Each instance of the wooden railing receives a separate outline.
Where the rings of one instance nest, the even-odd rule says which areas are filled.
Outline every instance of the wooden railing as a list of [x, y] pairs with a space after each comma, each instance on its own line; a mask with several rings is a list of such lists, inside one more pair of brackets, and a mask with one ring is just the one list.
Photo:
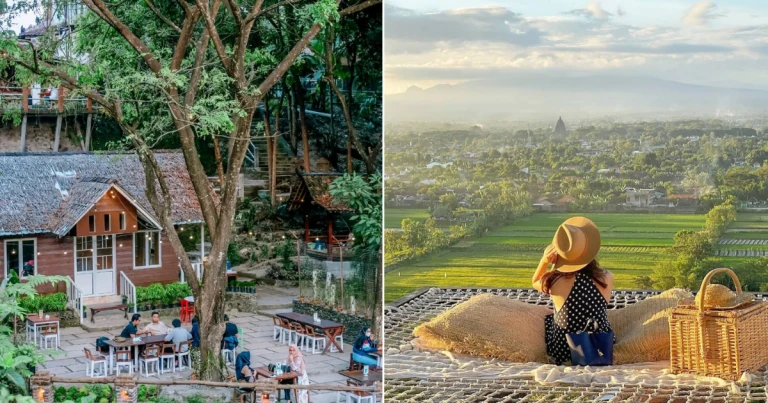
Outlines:
[[136, 287], [125, 274], [124, 272], [121, 272], [120, 284], [120, 288], [119, 290], [120, 294], [126, 296], [128, 300], [128, 304], [133, 306], [133, 313], [137, 313], [137, 308]]
[[[193, 269], [199, 281], [201, 281], [203, 276], [204, 271], [204, 267], [203, 263], [199, 262], [195, 262], [191, 263]], [[186, 283], [186, 277], [184, 272], [181, 267], [181, 265], [179, 265], [179, 269], [181, 274], [180, 278], [180, 282], [185, 283]]]
[[76, 285], [72, 277], [68, 276], [68, 280], [66, 283], [67, 294], [68, 298], [68, 304], [70, 307], [79, 318], [81, 325], [83, 321], [82, 304], [82, 293]]
[[226, 388], [247, 393], [251, 392], [272, 394], [284, 390], [332, 391], [357, 394], [362, 392], [376, 395], [377, 401], [381, 401], [383, 391], [381, 382], [376, 382], [371, 386], [359, 386], [315, 384], [304, 385], [298, 384], [280, 384], [274, 379], [258, 379], [254, 382], [220, 382], [184, 379], [161, 380], [157, 379], [140, 378], [136, 375], [121, 375], [101, 378], [83, 377], [72, 377], [52, 376], [49, 372], [45, 371], [33, 375], [30, 380], [30, 388], [35, 401], [42, 402], [53, 401], [55, 384], [114, 384], [114, 393], [118, 395], [118, 401], [131, 402], [136, 402], [137, 394], [139, 385], [189, 385]]

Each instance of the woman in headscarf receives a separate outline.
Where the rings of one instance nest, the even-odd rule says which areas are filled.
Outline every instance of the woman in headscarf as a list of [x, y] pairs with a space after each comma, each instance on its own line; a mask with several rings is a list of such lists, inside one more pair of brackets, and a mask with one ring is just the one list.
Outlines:
[[[291, 370], [297, 372], [299, 375], [296, 382], [300, 385], [309, 385], [309, 379], [306, 371], [306, 367], [303, 355], [299, 349], [294, 343], [289, 346], [288, 364], [291, 368]], [[305, 389], [300, 389], [298, 392], [298, 403], [309, 403], [309, 392]], [[290, 401], [290, 390], [286, 389], [285, 392], [285, 399]]]
[[377, 350], [375, 343], [371, 338], [371, 331], [369, 327], [363, 327], [357, 339], [353, 345], [352, 357], [355, 362], [375, 368], [377, 364], [377, 358], [368, 354], [368, 352], [375, 351]]

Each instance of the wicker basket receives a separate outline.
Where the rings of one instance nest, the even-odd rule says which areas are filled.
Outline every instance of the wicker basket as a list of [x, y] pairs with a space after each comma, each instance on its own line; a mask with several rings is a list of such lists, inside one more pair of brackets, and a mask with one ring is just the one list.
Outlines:
[[754, 371], [768, 364], [768, 323], [768, 304], [761, 301], [747, 301], [728, 308], [704, 308], [706, 289], [714, 275], [727, 272], [733, 280], [737, 293], [741, 295], [741, 285], [734, 272], [729, 269], [713, 269], [703, 280], [700, 291], [702, 295], [698, 304], [682, 303], [673, 310], [670, 316], [670, 364], [672, 373], [689, 373], [717, 377], [729, 380], [738, 380], [744, 371]]

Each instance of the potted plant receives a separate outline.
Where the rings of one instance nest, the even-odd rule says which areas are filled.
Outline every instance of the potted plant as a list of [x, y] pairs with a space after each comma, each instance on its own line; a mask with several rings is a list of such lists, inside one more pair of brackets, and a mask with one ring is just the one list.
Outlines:
[[128, 302], [128, 297], [125, 295], [121, 295], [121, 300], [123, 305], [126, 305]]

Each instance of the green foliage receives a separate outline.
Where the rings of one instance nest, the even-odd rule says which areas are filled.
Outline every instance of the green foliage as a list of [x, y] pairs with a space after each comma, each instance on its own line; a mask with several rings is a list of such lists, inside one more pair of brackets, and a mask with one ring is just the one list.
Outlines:
[[175, 303], [188, 296], [192, 295], [191, 289], [187, 283], [170, 283], [164, 286], [160, 283], [155, 283], [145, 287], [136, 287], [137, 305], [141, 305], [155, 303], [155, 304], [159, 303], [170, 304]]
[[146, 287], [145, 292], [145, 296], [146, 300], [156, 303], [162, 301], [165, 296], [165, 291], [163, 285], [159, 283], [155, 283]]
[[47, 294], [34, 297], [21, 297], [19, 300], [19, 305], [27, 312], [37, 312], [41, 309], [46, 312], [60, 312], [65, 311], [68, 301], [66, 293], [55, 293], [53, 294]]
[[[681, 230], [674, 235], [674, 245], [669, 249], [670, 253], [676, 257], [675, 261], [661, 263], [655, 268], [651, 277], [658, 288], [663, 289], [678, 287], [692, 289], [697, 287], [707, 272], [718, 267], [719, 260], [711, 257], [712, 249], [724, 232], [727, 226], [736, 219], [736, 209], [734, 205], [734, 199], [728, 198], [722, 203], [712, 208], [705, 216], [704, 229], [698, 232], [691, 230]], [[637, 279], [636, 281], [644, 281], [644, 279]], [[760, 284], [754, 285], [759, 288]]]
[[346, 174], [333, 181], [328, 189], [330, 194], [336, 201], [346, 204], [356, 212], [351, 218], [354, 223], [352, 230], [355, 237], [355, 247], [365, 248], [371, 253], [377, 253], [381, 248], [382, 236], [382, 221], [381, 176], [377, 174], [366, 179], [358, 174]]
[[227, 258], [233, 266], [240, 265], [246, 261], [239, 255], [240, 244], [236, 242], [231, 242], [228, 246], [227, 253]]
[[12, 403], [10, 402], [21, 403], [36, 403], [36, 400], [32, 396], [18, 395], [12, 394], [8, 389], [3, 386], [0, 386], [0, 402], [7, 402]]

